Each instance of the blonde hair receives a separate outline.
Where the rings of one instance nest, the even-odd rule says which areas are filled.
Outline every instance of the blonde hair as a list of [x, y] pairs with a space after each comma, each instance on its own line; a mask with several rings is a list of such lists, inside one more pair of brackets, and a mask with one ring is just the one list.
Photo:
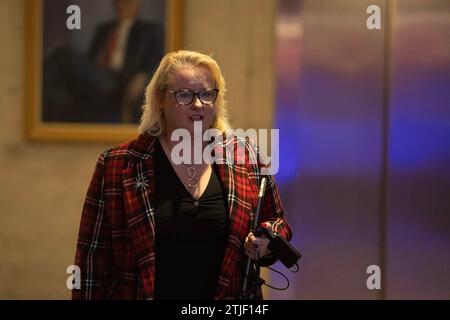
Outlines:
[[145, 90], [145, 102], [142, 107], [143, 111], [140, 124], [138, 130], [140, 134], [147, 132], [154, 136], [159, 136], [166, 133], [166, 126], [164, 116], [158, 105], [160, 102], [160, 94], [165, 91], [172, 80], [173, 74], [181, 68], [186, 67], [192, 68], [202, 66], [208, 68], [214, 78], [218, 94], [215, 104], [215, 114], [211, 127], [217, 129], [223, 133], [230, 128], [224, 96], [226, 91], [225, 86], [225, 81], [221, 73], [220, 68], [216, 61], [211, 56], [193, 51], [179, 50], [181, 51], [171, 52], [164, 56]]

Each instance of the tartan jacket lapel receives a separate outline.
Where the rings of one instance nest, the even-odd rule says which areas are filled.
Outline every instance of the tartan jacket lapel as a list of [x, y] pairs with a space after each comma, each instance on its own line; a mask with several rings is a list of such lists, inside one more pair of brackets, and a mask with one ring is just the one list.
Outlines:
[[127, 224], [130, 232], [140, 276], [141, 285], [144, 299], [152, 299], [154, 290], [155, 251], [154, 244], [155, 229], [154, 210], [154, 164], [153, 154], [156, 138], [147, 134], [142, 134], [135, 142], [134, 146], [130, 149], [132, 156], [128, 165], [122, 172], [125, 209]]
[[252, 205], [255, 200], [251, 197], [252, 193], [247, 193], [245, 188], [242, 185], [242, 179], [248, 179], [247, 172], [244, 165], [231, 164], [229, 160], [235, 155], [231, 155], [229, 150], [226, 145], [235, 141], [225, 140], [222, 145], [218, 145], [214, 148], [218, 175], [227, 196], [228, 211], [230, 224], [229, 227], [229, 234], [222, 265], [217, 289], [215, 299], [224, 299], [231, 298], [226, 293], [232, 279], [241, 278], [232, 273], [241, 271], [236, 266], [243, 258], [242, 245], [249, 231], [250, 216], [253, 214]]

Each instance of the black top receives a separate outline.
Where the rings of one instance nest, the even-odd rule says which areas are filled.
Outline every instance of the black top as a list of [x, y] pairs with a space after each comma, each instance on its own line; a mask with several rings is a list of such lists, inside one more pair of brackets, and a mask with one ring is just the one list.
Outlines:
[[228, 233], [228, 218], [225, 195], [214, 165], [208, 185], [201, 197], [197, 200], [191, 195], [181, 182], [164, 152], [158, 140], [155, 147], [154, 165], [155, 175], [155, 263], [155, 299], [214, 299]]

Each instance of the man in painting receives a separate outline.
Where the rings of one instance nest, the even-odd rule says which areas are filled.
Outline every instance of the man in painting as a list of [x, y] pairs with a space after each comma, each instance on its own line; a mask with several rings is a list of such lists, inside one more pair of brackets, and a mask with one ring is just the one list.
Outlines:
[[156, 24], [142, 21], [138, 16], [142, 4], [142, 0], [112, 0], [116, 18], [99, 26], [91, 43], [87, 57], [69, 48], [61, 48], [57, 50], [45, 61], [44, 72], [44, 120], [49, 121], [100, 123], [137, 123], [139, 118], [141, 101], [146, 83], [164, 52], [163, 29]]

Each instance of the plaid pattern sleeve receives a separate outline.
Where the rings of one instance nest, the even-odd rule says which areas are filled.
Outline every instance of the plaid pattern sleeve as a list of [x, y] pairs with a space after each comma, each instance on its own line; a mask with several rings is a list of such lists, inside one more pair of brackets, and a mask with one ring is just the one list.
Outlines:
[[110, 273], [110, 267], [112, 262], [111, 229], [106, 217], [105, 208], [105, 201], [103, 189], [104, 179], [104, 155], [102, 154], [98, 159], [86, 196], [83, 208], [78, 237], [75, 264], [80, 268], [81, 274], [81, 289], [72, 289], [72, 299], [80, 300], [89, 299], [103, 299], [107, 297], [108, 293], [108, 287], [103, 285], [110, 282], [107, 278]]
[[[247, 139], [249, 154], [249, 159], [254, 161], [250, 161], [249, 176], [251, 180], [255, 180], [257, 186], [259, 186], [262, 178], [263, 177], [267, 178], [264, 198], [260, 213], [259, 220], [260, 224], [270, 224], [272, 228], [273, 233], [278, 235], [290, 241], [292, 237], [292, 232], [284, 216], [284, 212], [277, 186], [276, 185], [273, 176], [269, 175], [265, 175], [261, 172], [263, 168], [267, 168], [268, 164], [257, 145], [251, 140], [251, 139]], [[277, 257], [269, 256], [267, 257], [263, 257], [260, 261], [261, 266], [269, 266], [273, 264], [277, 261]], [[255, 166], [251, 164], [255, 162]]]

